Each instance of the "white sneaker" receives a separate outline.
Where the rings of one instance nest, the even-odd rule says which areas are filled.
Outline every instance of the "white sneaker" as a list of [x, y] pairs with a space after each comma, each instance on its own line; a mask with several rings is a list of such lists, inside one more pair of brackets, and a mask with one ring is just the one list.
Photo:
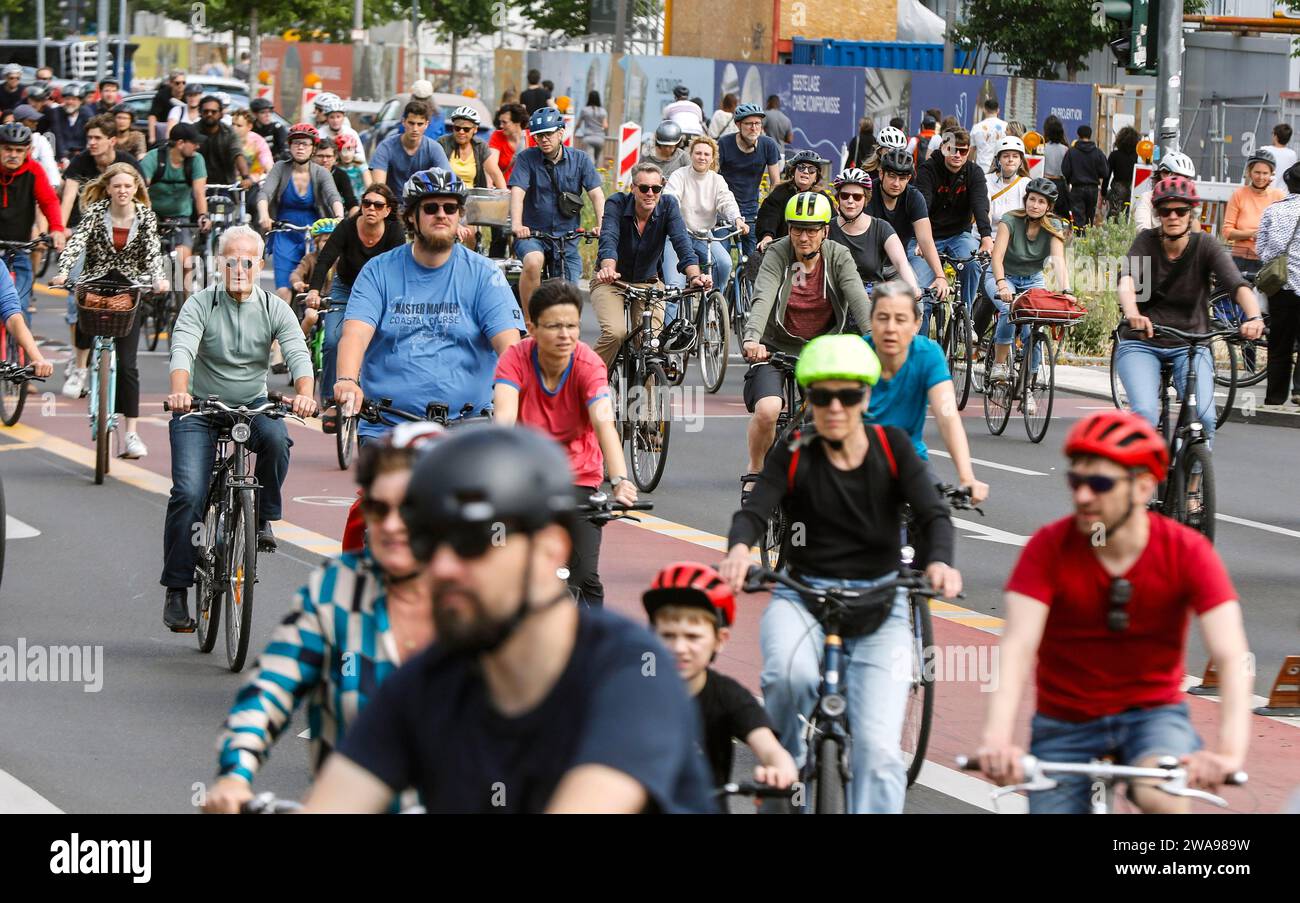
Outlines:
[[991, 369], [988, 378], [990, 382], [997, 382], [1006, 381], [1009, 377], [1009, 369], [1006, 363], [995, 363]]
[[1024, 412], [1030, 416], [1035, 416], [1037, 412], [1037, 406], [1035, 398], [1031, 395], [1030, 395], [1025, 398], [1023, 405]]
[[72, 399], [80, 398], [85, 393], [88, 374], [87, 368], [74, 368], [71, 375], [67, 378], [62, 389], [62, 394], [66, 397]]
[[131, 459], [137, 459], [145, 457], [149, 454], [146, 446], [142, 441], [137, 433], [128, 431], [125, 435], [125, 448], [120, 457]]

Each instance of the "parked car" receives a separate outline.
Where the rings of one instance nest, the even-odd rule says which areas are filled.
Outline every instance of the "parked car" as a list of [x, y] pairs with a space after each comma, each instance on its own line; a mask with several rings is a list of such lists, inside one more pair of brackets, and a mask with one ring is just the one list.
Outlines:
[[[398, 127], [403, 109], [412, 97], [408, 91], [393, 96], [383, 103], [377, 113], [361, 115], [361, 122], [365, 129], [360, 132], [360, 138], [368, 156], [372, 154], [376, 145], [393, 132]], [[479, 111], [480, 125], [477, 133], [479, 137], [486, 138], [494, 128], [493, 113], [481, 99], [446, 93], [434, 93], [433, 100], [443, 115], [445, 135], [450, 129], [449, 115], [458, 107], [468, 105]], [[430, 133], [434, 139], [441, 136]]]
[[[155, 92], [141, 92], [122, 96], [121, 101], [129, 106], [133, 113], [134, 127], [142, 131], [147, 131], [148, 118]], [[232, 92], [226, 87], [209, 85], [207, 81], [197, 82], [207, 88], [211, 88], [213, 93], [221, 90], [231, 98], [230, 110], [249, 108], [250, 99], [246, 92], [242, 93]], [[287, 128], [293, 124], [273, 110], [272, 117]], [[219, 81], [234, 81], [223, 79]]]

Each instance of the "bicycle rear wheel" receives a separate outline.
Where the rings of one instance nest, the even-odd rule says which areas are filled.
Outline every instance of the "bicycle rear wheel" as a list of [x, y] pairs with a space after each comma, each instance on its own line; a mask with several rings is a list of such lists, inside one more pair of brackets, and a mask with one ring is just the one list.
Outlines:
[[727, 305], [721, 293], [715, 290], [706, 295], [702, 308], [697, 354], [702, 383], [708, 394], [716, 393], [723, 385], [729, 361], [729, 343]]
[[965, 305], [958, 305], [955, 309], [948, 337], [947, 355], [949, 368], [953, 378], [958, 411], [963, 410], [968, 402], [972, 383], [973, 357], [972, 326]]
[[740, 271], [739, 265], [733, 275], [734, 284], [731, 315], [732, 319], [732, 331], [736, 339], [738, 352], [744, 355], [743, 334], [750, 307], [751, 291], [747, 281]]
[[256, 523], [256, 506], [253, 489], [239, 490], [228, 526], [225, 561], [226, 571], [225, 613], [226, 617], [225, 638], [228, 667], [233, 672], [242, 671], [246, 657], [251, 629], [257, 552]]
[[783, 509], [778, 505], [774, 512], [769, 516], [759, 550], [762, 567], [772, 570], [779, 570], [781, 565], [781, 551], [788, 525]]
[[[18, 422], [26, 402], [30, 385], [25, 381], [17, 381], [1, 380], [0, 385], [0, 421], [6, 426], [13, 426]], [[26, 366], [26, 355], [13, 336], [0, 324], [0, 333], [4, 338], [0, 345], [0, 360], [15, 363], [19, 366]]]
[[607, 376], [615, 428], [621, 444], [626, 439], [628, 432], [625, 422], [628, 378], [627, 367], [624, 354], [621, 350], [610, 365]]
[[112, 351], [102, 351], [98, 356], [95, 374], [96, 384], [95, 391], [91, 393], [95, 400], [92, 418], [95, 434], [96, 453], [95, 484], [102, 484], [110, 469], [111, 423], [112, 416], [110, 398], [112, 383]]
[[215, 646], [221, 618], [221, 607], [223, 603], [222, 568], [222, 552], [226, 545], [222, 532], [223, 526], [220, 509], [215, 498], [210, 497], [205, 508], [202, 541], [196, 549], [195, 586], [196, 594], [196, 635], [199, 651], [205, 654], [210, 653]]
[[1054, 399], [1055, 348], [1047, 331], [1040, 327], [1032, 327], [1023, 365], [1026, 369], [1021, 406], [1025, 426], [1031, 442], [1039, 444], [1046, 436], [1050, 423]]
[[819, 743], [816, 772], [816, 785], [814, 797], [816, 814], [843, 814], [847, 813], [845, 785], [840, 760], [840, 746], [834, 738], [824, 736]]
[[[1237, 390], [1239, 370], [1237, 345], [1222, 338], [1217, 338], [1210, 341], [1210, 353], [1213, 359], [1215, 378], [1210, 385], [1204, 386], [1198, 383], [1198, 391], [1213, 391], [1216, 416], [1216, 429], [1221, 428], [1230, 420]], [[1220, 382], [1221, 373], [1225, 381]]]
[[1215, 531], [1216, 496], [1211, 452], [1205, 442], [1197, 442], [1190, 445], [1176, 463], [1170, 479], [1170, 492], [1165, 504], [1165, 513], [1179, 522], [1200, 532], [1210, 541], [1214, 541]]
[[912, 661], [911, 683], [906, 706], [901, 748], [903, 752], [911, 757], [907, 771], [907, 787], [914, 784], [924, 762], [932, 722], [935, 691], [933, 628], [928, 598], [914, 596], [909, 599], [909, 619], [911, 627]]
[[631, 469], [635, 484], [640, 491], [652, 492], [660, 482], [666, 463], [669, 444], [671, 422], [670, 401], [666, 391], [668, 384], [662, 368], [658, 363], [650, 363], [630, 385], [634, 395], [629, 401], [629, 420], [632, 449]]
[[338, 415], [336, 431], [336, 445], [337, 459], [341, 470], [348, 470], [352, 461], [357, 442], [358, 417], [345, 417]]
[[[995, 382], [986, 378], [983, 400], [984, 415], [987, 427], [992, 435], [1000, 435], [1004, 432], [1009, 421], [1012, 403], [1012, 387], [1015, 382], [1011, 379], [1003, 379]], [[990, 343], [987, 351], [984, 369], [986, 375], [992, 372], [994, 358], [994, 345]]]

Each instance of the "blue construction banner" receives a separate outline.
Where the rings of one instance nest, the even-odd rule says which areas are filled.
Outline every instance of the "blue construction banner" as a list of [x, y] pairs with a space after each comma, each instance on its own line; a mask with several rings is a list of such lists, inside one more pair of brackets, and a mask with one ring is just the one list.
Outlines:
[[919, 131], [926, 109], [938, 109], [942, 116], [955, 115], [961, 127], [967, 129], [984, 117], [982, 102], [991, 97], [997, 98], [1002, 108], [1006, 108], [1008, 78], [1001, 76], [968, 76], [925, 71], [912, 72], [909, 126], [913, 134]]
[[769, 95], [780, 96], [781, 108], [793, 123], [793, 148], [814, 150], [833, 161], [839, 161], [843, 145], [856, 135], [860, 117], [864, 115], [865, 71], [857, 68], [755, 64], [742, 61], [715, 61], [716, 96], [720, 98], [727, 93], [738, 93], [741, 103], [754, 103], [764, 108]]
[[1044, 120], [1050, 115], [1056, 115], [1064, 124], [1067, 141], [1074, 140], [1078, 125], [1092, 124], [1093, 85], [1089, 83], [1084, 84], [1037, 80], [1035, 127], [1041, 131]]

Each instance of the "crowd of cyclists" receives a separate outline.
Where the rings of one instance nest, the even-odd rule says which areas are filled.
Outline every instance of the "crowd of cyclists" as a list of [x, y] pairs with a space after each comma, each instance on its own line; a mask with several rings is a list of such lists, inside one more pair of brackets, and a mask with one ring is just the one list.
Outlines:
[[[1052, 279], [1068, 293], [1066, 202], [1090, 222], [1107, 177], [1090, 187], [1090, 131], [1059, 162], [1061, 174], [1029, 179], [1025, 144], [991, 108], [971, 130], [927, 120], [914, 138], [895, 125], [857, 136], [843, 165], [788, 147], [789, 123], [776, 107], [728, 101], [708, 119], [680, 85], [646, 154], [608, 199], [592, 156], [565, 143], [565, 121], [530, 75], [531, 108], [504, 102], [488, 140], [473, 106], [455, 108], [439, 137], [426, 132], [443, 114], [416, 97], [403, 106], [400, 129], [365, 155], [337, 96], [315, 98], [320, 122], [278, 126], [265, 99], [239, 111], [175, 73], [162, 83], [142, 136], [106, 79], [92, 108], [73, 90], [55, 106], [41, 82], [27, 89], [0, 130], [0, 239], [18, 243], [46, 233], [60, 256], [53, 286], [114, 276], [186, 296], [170, 332], [171, 488], [163, 539], [164, 625], [175, 633], [195, 631], [187, 599], [219, 420], [185, 416], [199, 397], [254, 407], [267, 401], [270, 372], [289, 373], [296, 416], [322, 415], [326, 433], [377, 398], [421, 423], [361, 422], [355, 518], [365, 537], [322, 565], [298, 593], [225, 720], [208, 812], [236, 812], [251, 799], [255, 774], [304, 697], [313, 746], [308, 811], [715, 811], [737, 738], [755, 750], [757, 783], [790, 788], [808, 752], [802, 727], [817, 699], [824, 631], [800, 594], [778, 587], [761, 619], [763, 705], [710, 667], [738, 616], [736, 600], [776, 509], [808, 529], [781, 563], [802, 584], [871, 592], [898, 577], [904, 530], [919, 551], [913, 564], [944, 599], [962, 592], [952, 521], [922, 434], [932, 414], [968, 500], [986, 501], [957, 408], [953, 376], [928, 323], [953, 289], [994, 349], [989, 381], [1005, 380], [1017, 332], [1008, 313], [1015, 297]], [[1210, 542], [1147, 508], [1170, 458], [1155, 425], [1163, 361], [1185, 379], [1186, 356], [1154, 334], [1157, 326], [1208, 332], [1211, 282], [1235, 294], [1245, 340], [1262, 336], [1260, 306], [1226, 250], [1195, 229], [1197, 194], [1184, 154], [1163, 159], [1149, 203], [1156, 226], [1139, 232], [1129, 255], [1152, 261], [1148, 286], [1125, 274], [1118, 286], [1124, 321], [1116, 362], [1134, 412], [1093, 413], [1076, 423], [1065, 445], [1074, 512], [1034, 533], [1007, 585], [1004, 678], [989, 711], [978, 762], [1002, 784], [1021, 778], [1013, 722], [1035, 657], [1037, 705], [1028, 751], [1039, 757], [1119, 754], [1132, 765], [1183, 756], [1193, 785], [1211, 789], [1243, 766], [1250, 688], [1237, 594]], [[600, 520], [587, 512], [605, 484], [616, 506], [636, 505], [608, 375], [640, 312], [627, 290], [664, 284], [705, 292], [742, 278], [750, 289], [741, 343], [748, 424], [741, 497], [719, 566], [680, 561], [655, 576], [643, 599], [652, 632], [603, 610]], [[892, 665], [910, 644], [907, 590], [896, 589], [843, 629], [850, 725], [849, 812], [901, 812], [908, 779], [900, 742], [908, 685]], [[1196, 613], [1223, 678], [1222, 730], [1214, 752], [1202, 750], [1178, 690], [1189, 613]], [[247, 446], [257, 454], [257, 546], [271, 552], [293, 442], [281, 419], [254, 419]], [[10, 251], [0, 279], [0, 315], [39, 376], [53, 372], [29, 328], [33, 269], [25, 252]], [[148, 454], [137, 433], [139, 323], [116, 343], [125, 458]], [[201, 282], [187, 265], [212, 229], [210, 186], [241, 193], [239, 222], [223, 225]], [[471, 188], [509, 191], [510, 226], [487, 235], [465, 215]], [[1088, 784], [1064, 780], [1055, 791], [1030, 795], [1031, 811], [1086, 811]], [[577, 232], [589, 200], [598, 244], [587, 296], [577, 242], [556, 249], [557, 235]], [[62, 392], [83, 394], [89, 345], [70, 294], [68, 320], [75, 349]], [[325, 357], [318, 384], [305, 338], [325, 297]], [[433, 400], [484, 424], [457, 430], [421, 418]], [[778, 436], [791, 378], [808, 413]], [[1146, 812], [1187, 804], [1140, 788], [1134, 800]], [[601, 328], [591, 348], [579, 338], [586, 303]], [[507, 247], [522, 266], [516, 288], [499, 265]], [[700, 234], [735, 231], [736, 253]], [[647, 647], [676, 667], [644, 670]], [[1079, 682], [1104, 661], [1103, 687]], [[1254, 239], [1248, 216], [1228, 238]], [[676, 314], [657, 307], [652, 335]], [[269, 256], [274, 292], [259, 282]], [[1109, 541], [1088, 543], [1098, 523]]]

